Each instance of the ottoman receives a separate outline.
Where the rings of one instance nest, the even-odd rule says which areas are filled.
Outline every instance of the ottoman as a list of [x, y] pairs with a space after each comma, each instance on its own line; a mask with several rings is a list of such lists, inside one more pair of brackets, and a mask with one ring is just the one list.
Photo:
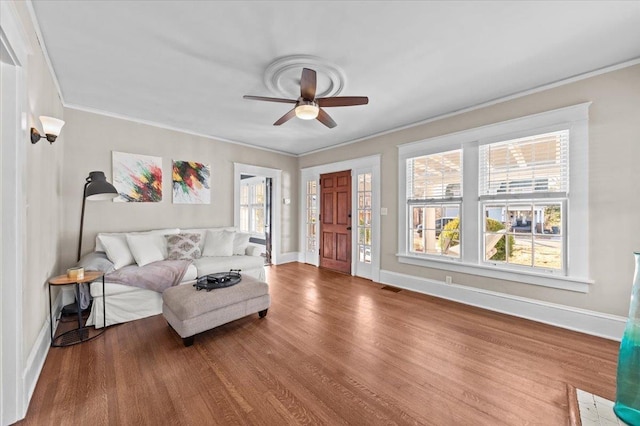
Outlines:
[[169, 324], [181, 337], [185, 346], [192, 346], [194, 339], [194, 335], [254, 313], [258, 313], [260, 318], [265, 317], [270, 304], [270, 297], [267, 283], [259, 281], [251, 277], [244, 276], [238, 284], [229, 287], [216, 289], [210, 291], [198, 290], [192, 285], [181, 285], [169, 288], [163, 294], [163, 315]]

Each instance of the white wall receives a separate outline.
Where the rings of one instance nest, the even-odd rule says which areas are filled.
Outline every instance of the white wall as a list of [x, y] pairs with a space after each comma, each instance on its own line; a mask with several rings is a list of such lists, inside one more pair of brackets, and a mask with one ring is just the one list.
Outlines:
[[[640, 222], [636, 217], [640, 207], [637, 186], [640, 181], [640, 167], [636, 167], [640, 154], [640, 130], [640, 103], [637, 98], [640, 91], [640, 65], [636, 65], [447, 118], [390, 133], [345, 146], [300, 157], [300, 168], [367, 156], [376, 153], [382, 153], [382, 207], [388, 208], [388, 216], [381, 216], [381, 270], [444, 282], [446, 274], [452, 276], [454, 283], [486, 290], [620, 316], [627, 316], [634, 267], [633, 250], [640, 250]], [[396, 259], [398, 215], [398, 156], [397, 145], [464, 130], [581, 103], [591, 101], [589, 129], [589, 156], [590, 274], [594, 282], [587, 294], [440, 270], [401, 264]]]
[[18, 353], [17, 367], [18, 383], [13, 383], [17, 388], [7, 389], [3, 379], [2, 390], [16, 395], [14, 407], [3, 407], [2, 422], [16, 420], [7, 418], [6, 413], [17, 413], [18, 418], [26, 413], [26, 409], [49, 346], [49, 326], [48, 279], [59, 272], [58, 256], [60, 249], [58, 244], [61, 227], [62, 201], [60, 195], [64, 142], [64, 132], [52, 146], [44, 139], [32, 146], [28, 136], [30, 127], [36, 127], [42, 134], [42, 126], [38, 119], [41, 114], [63, 119], [63, 110], [56, 86], [41, 50], [26, 2], [2, 2], [2, 14], [3, 33], [11, 25], [13, 34], [19, 34], [26, 42], [27, 59], [20, 65], [23, 80], [18, 79], [17, 90], [26, 97], [12, 123], [1, 123], [5, 126], [15, 126], [17, 120], [23, 134], [15, 140], [2, 140], [3, 145], [7, 143], [20, 144], [17, 177], [18, 204], [19, 218], [15, 218], [21, 249], [17, 255], [22, 267], [20, 273], [22, 278], [11, 282], [2, 282], [3, 292], [13, 285], [12, 292], [19, 295], [20, 305], [18, 316], [10, 319], [16, 322], [21, 333], [14, 341], [2, 340], [2, 358]]
[[[174, 131], [99, 114], [67, 108], [65, 112], [65, 166], [63, 174], [62, 195], [64, 202], [64, 221], [60, 242], [65, 248], [62, 254], [62, 265], [66, 267], [75, 263], [77, 249], [83, 185], [90, 171], [97, 170], [104, 171], [108, 180], [112, 182], [112, 151], [124, 152], [162, 157], [163, 185], [163, 200], [158, 203], [143, 203], [87, 202], [86, 207], [83, 246], [83, 253], [93, 250], [96, 232], [114, 232], [173, 227], [190, 227], [233, 226], [234, 220], [233, 192], [234, 188], [233, 166], [235, 162], [282, 170], [281, 198], [292, 198], [291, 204], [281, 206], [280, 226], [281, 232], [280, 253], [297, 252], [297, 201], [298, 197], [297, 158]], [[195, 161], [211, 165], [211, 205], [172, 204], [172, 160]]]
[[[27, 224], [25, 268], [24, 309], [24, 343], [25, 355], [29, 354], [45, 321], [49, 310], [47, 280], [52, 276], [60, 273], [58, 258], [60, 251], [59, 239], [62, 213], [61, 184], [65, 144], [65, 130], [64, 126], [60, 136], [53, 145], [43, 138], [34, 146], [27, 140], [27, 161], [25, 173], [27, 188], [26, 194]], [[34, 54], [29, 57], [28, 68], [28, 98], [29, 106], [28, 127], [37, 127], [42, 134], [42, 126], [38, 118], [41, 114], [64, 120], [64, 112], [57, 90], [42, 53], [35, 39], [35, 33], [30, 32]], [[26, 12], [23, 7], [19, 9]]]

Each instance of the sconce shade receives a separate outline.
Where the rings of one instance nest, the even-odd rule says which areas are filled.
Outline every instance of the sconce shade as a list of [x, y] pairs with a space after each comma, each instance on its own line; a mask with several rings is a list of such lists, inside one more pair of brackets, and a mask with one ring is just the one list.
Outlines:
[[106, 181], [106, 178], [104, 172], [98, 171], [92, 171], [87, 179], [88, 183], [85, 194], [86, 199], [96, 201], [114, 199], [118, 194], [118, 192], [113, 185]]
[[43, 126], [43, 130], [46, 135], [52, 135], [59, 136], [62, 127], [64, 126], [65, 122], [62, 120], [46, 116], [40, 116], [39, 118]]
[[[45, 116], [40, 116], [39, 118], [42, 124], [46, 139], [51, 143], [55, 142], [56, 138], [58, 137], [65, 122], [62, 120], [51, 117]], [[36, 128], [31, 127], [31, 142], [34, 144], [38, 142], [42, 137]]]

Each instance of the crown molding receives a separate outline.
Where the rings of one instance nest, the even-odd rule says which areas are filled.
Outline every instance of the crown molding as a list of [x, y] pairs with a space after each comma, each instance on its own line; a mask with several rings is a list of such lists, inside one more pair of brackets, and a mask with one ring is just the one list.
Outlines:
[[297, 155], [301, 157], [337, 148], [404, 130], [445, 119], [501, 103], [523, 97], [540, 92], [569, 84], [600, 75], [615, 71], [640, 64], [640, 58], [636, 58], [631, 60], [612, 65], [557, 81], [495, 99], [429, 118], [420, 121], [371, 134], [366, 136], [327, 147], [314, 150]]
[[217, 141], [241, 146], [287, 156], [293, 157], [297, 157], [297, 155], [291, 153], [258, 146], [246, 143], [196, 132], [189, 130], [152, 121], [140, 119], [121, 114], [111, 112], [89, 107], [85, 107], [80, 105], [65, 103], [64, 106], [66, 108], [124, 120], [154, 127], [178, 132]]
[[52, 64], [44, 38], [42, 34], [38, 19], [37, 19], [33, 5], [32, 0], [26, 0], [27, 8], [32, 21], [38, 42], [40, 46], [46, 63], [59, 96], [61, 102], [65, 107], [65, 102], [62, 90], [54, 68]]

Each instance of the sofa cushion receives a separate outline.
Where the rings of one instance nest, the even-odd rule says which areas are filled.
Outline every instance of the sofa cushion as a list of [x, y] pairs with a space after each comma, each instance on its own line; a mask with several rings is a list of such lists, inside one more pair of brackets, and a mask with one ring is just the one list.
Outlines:
[[215, 231], [221, 231], [225, 230], [231, 232], [236, 232], [236, 227], [219, 227], [217, 228], [197, 228], [181, 229], [180, 232], [183, 233], [197, 233], [201, 235], [201, 239], [199, 245], [201, 253], [205, 252], [204, 251], [204, 247], [206, 239], [207, 232], [208, 230]]
[[106, 274], [115, 270], [114, 265], [107, 257], [106, 253], [102, 252], [92, 252], [85, 255], [80, 259], [76, 265], [78, 267], [83, 267], [87, 271], [100, 271]]
[[222, 272], [227, 272], [231, 269], [237, 269], [246, 270], [264, 267], [264, 260], [262, 257], [252, 256], [244, 256], [206, 257], [204, 256], [193, 261], [197, 269], [199, 277], [213, 273]]
[[150, 263], [163, 260], [167, 257], [167, 245], [164, 235], [156, 234], [127, 234], [126, 239], [130, 250], [138, 266], [144, 266]]
[[250, 234], [246, 233], [239, 232], [235, 232], [234, 234], [233, 251], [233, 255], [245, 255], [249, 242], [250, 238]]
[[235, 232], [223, 231], [216, 231], [208, 230], [206, 234], [206, 238], [203, 252], [202, 253], [203, 256], [233, 256], [233, 247]]
[[244, 253], [248, 256], [261, 256], [264, 250], [264, 246], [255, 244], [253, 243], [249, 243]]
[[168, 254], [167, 259], [174, 260], [193, 260], [201, 257], [201, 250], [199, 244], [202, 236], [198, 233], [181, 233], [179, 234], [169, 235], [165, 236], [167, 243]]
[[196, 280], [198, 276], [197, 269], [197, 267], [192, 263], [188, 268], [182, 280], [181, 284], [190, 281]]
[[128, 265], [135, 263], [135, 260], [129, 248], [126, 238], [126, 234], [122, 234], [120, 235], [99, 235], [98, 239], [107, 255], [108, 259], [113, 263], [116, 270]]
[[126, 239], [126, 234], [138, 235], [149, 234], [159, 234], [163, 235], [176, 234], [181, 231], [177, 228], [167, 228], [165, 229], [160, 229], [147, 231], [133, 232], [106, 233], [100, 233], [96, 235], [95, 247], [95, 251], [102, 252], [106, 252], [106, 251], [99, 238], [99, 237], [104, 235], [111, 236], [119, 236], [123, 239]]

